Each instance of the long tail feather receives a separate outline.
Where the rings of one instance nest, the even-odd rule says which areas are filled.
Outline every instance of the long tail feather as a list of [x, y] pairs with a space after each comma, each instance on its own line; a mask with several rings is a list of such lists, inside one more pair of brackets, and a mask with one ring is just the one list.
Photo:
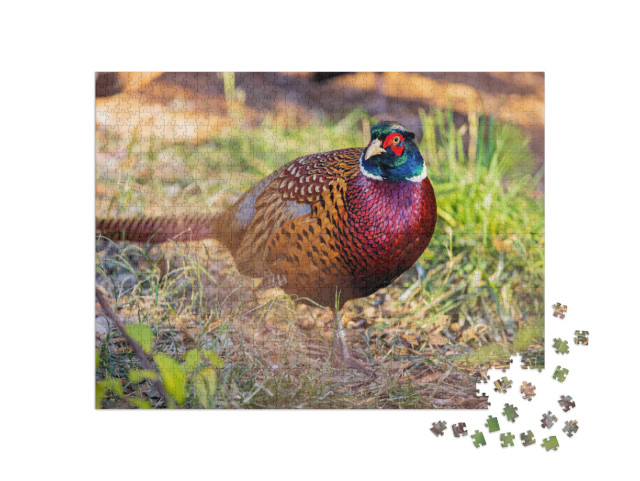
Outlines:
[[162, 243], [170, 240], [181, 241], [193, 241], [216, 237], [215, 226], [218, 216], [213, 214], [190, 214], [192, 215], [143, 218], [138, 217], [125, 219], [97, 219], [96, 233], [114, 240], [126, 240], [138, 242]]

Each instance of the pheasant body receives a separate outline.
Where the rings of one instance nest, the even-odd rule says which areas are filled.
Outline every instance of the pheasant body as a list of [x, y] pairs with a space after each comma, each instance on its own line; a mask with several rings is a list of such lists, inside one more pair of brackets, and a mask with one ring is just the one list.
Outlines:
[[241, 274], [264, 278], [268, 284], [278, 285], [292, 295], [310, 299], [322, 305], [340, 308], [348, 300], [369, 295], [390, 283], [415, 262], [427, 246], [435, 229], [436, 217], [436, 199], [422, 158], [412, 139], [414, 135], [398, 124], [385, 122], [372, 128], [372, 140], [367, 148], [351, 148], [301, 157], [285, 165], [252, 187], [232, 206], [218, 215], [202, 214], [193, 216], [127, 220], [98, 220], [97, 231], [107, 237], [137, 241], [196, 240], [214, 236], [229, 249]]

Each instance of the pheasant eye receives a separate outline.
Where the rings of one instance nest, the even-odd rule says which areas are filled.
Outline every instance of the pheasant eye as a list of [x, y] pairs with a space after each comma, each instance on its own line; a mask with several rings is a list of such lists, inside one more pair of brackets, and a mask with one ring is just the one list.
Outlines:
[[402, 135], [396, 132], [393, 132], [388, 135], [385, 140], [382, 146], [383, 149], [391, 148], [394, 153], [399, 156], [402, 155], [403, 149], [403, 145], [404, 139]]

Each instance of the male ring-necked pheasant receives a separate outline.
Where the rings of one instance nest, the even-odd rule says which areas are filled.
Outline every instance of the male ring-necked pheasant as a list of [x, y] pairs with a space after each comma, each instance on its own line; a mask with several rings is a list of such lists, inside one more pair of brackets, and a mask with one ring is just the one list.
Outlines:
[[388, 285], [415, 262], [430, 242], [436, 223], [436, 198], [427, 174], [425, 162], [413, 140], [415, 135], [397, 122], [380, 122], [371, 128], [371, 140], [366, 148], [351, 148], [301, 157], [283, 166], [253, 186], [232, 206], [219, 214], [198, 214], [175, 217], [116, 219], [98, 219], [96, 232], [111, 239], [144, 242], [184, 241], [215, 238], [228, 248], [242, 274], [265, 279], [269, 285], [277, 285], [292, 295], [310, 299], [334, 310], [335, 326], [345, 362], [354, 363], [348, 352], [340, 322], [340, 311], [347, 300], [367, 296]]

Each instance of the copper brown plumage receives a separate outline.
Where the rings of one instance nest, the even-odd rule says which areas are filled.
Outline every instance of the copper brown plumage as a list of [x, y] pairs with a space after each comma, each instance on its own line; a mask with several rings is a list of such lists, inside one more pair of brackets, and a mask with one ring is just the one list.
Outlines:
[[373, 127], [371, 141], [366, 148], [351, 148], [301, 157], [285, 165], [252, 187], [233, 205], [222, 213], [148, 219], [100, 219], [97, 224], [97, 232], [107, 237], [137, 241], [197, 240], [209, 237], [215, 237], [230, 250], [240, 272], [248, 276], [264, 278], [268, 284], [276, 284], [292, 295], [332, 307], [338, 312], [347, 300], [369, 295], [390, 283], [415, 262], [429, 243], [436, 224], [436, 199], [422, 157], [412, 140], [413, 134], [397, 123], [383, 122]]

